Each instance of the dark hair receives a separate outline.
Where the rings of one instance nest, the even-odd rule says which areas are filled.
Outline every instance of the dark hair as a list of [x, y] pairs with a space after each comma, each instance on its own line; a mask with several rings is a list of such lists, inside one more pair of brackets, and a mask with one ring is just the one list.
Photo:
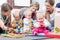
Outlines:
[[12, 6], [11, 5], [7, 3], [3, 3], [1, 7], [1, 11], [7, 12], [8, 10], [12, 10]]
[[53, 0], [48, 0], [44, 1], [47, 2], [52, 6], [54, 6], [55, 1]]

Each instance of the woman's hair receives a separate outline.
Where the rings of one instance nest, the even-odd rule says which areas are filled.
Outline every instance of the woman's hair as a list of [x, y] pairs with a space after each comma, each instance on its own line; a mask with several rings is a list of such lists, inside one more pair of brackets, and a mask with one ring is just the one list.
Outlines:
[[39, 9], [39, 3], [37, 2], [33, 3], [29, 6], [31, 7], [35, 5], [37, 8], [38, 11]]
[[[54, 6], [55, 0], [47, 0], [44, 2], [48, 2], [51, 6]], [[48, 12], [45, 13], [45, 18], [49, 20], [50, 13]]]
[[2, 3], [1, 10], [2, 11], [7, 12], [8, 10], [12, 10], [12, 6], [10, 4], [6, 3], [4, 3], [3, 5]]
[[51, 6], [54, 6], [55, 0], [47, 0], [44, 2], [48, 2]]

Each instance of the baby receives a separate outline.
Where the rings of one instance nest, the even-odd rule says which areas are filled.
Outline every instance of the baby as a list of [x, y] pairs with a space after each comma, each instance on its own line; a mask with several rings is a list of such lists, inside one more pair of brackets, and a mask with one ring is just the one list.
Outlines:
[[24, 16], [25, 14], [25, 18], [23, 20], [23, 24], [24, 28], [23, 26], [23, 32], [26, 33], [31, 33], [31, 30], [33, 21], [31, 17], [32, 13], [33, 12], [27, 11], [25, 11]]
[[50, 24], [44, 17], [43, 13], [39, 12], [37, 12], [36, 16], [36, 20], [34, 21], [33, 26], [34, 27], [32, 31], [32, 34], [36, 35], [34, 34], [44, 33], [48, 33], [50, 31], [46, 30], [46, 27], [50, 26]]
[[[14, 19], [12, 22], [11, 27], [16, 30], [13, 31], [18, 32], [18, 27], [20, 29], [22, 26], [22, 20], [20, 18], [19, 12], [15, 12], [13, 15]], [[19, 29], [19, 31], [20, 31], [20, 30]]]

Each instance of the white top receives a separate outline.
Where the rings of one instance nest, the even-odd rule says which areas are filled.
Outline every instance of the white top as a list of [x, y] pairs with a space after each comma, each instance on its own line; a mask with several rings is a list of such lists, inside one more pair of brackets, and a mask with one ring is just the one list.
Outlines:
[[24, 27], [30, 27], [30, 23], [31, 24], [33, 20], [32, 19], [24, 18], [23, 21]]
[[[43, 21], [45, 25], [45, 27], [47, 27], [51, 25], [48, 21], [49, 20], [44, 19], [44, 21]], [[40, 22], [36, 21], [34, 21], [33, 25], [34, 23], [34, 27], [39, 27], [40, 26]]]

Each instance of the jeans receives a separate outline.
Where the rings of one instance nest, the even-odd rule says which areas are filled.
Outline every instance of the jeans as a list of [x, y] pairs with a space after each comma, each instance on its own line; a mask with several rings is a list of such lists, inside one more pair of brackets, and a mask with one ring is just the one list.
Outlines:
[[47, 30], [52, 31], [54, 28], [54, 26], [52, 25], [48, 27], [47, 26]]

